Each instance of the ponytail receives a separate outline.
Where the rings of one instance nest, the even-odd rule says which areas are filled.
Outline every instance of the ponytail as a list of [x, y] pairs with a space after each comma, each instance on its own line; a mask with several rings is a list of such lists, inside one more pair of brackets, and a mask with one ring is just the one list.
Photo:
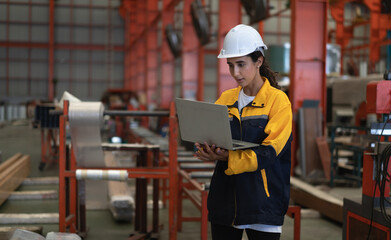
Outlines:
[[278, 73], [274, 72], [270, 67], [269, 63], [267, 62], [265, 58], [260, 51], [256, 51], [251, 53], [247, 56], [250, 56], [253, 62], [254, 62], [258, 61], [259, 57], [263, 56], [263, 63], [259, 69], [260, 75], [267, 78], [268, 79], [271, 86], [278, 89], [281, 89], [281, 87], [279, 86], [277, 81]]

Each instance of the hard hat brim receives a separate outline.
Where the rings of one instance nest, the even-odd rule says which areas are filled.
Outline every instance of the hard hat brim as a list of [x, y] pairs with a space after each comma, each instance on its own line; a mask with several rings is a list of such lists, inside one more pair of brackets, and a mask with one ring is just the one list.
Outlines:
[[222, 54], [220, 53], [217, 57], [217, 58], [222, 59], [227, 58], [242, 57], [247, 55], [249, 54]]
[[259, 51], [261, 52], [264, 57], [264, 51], [265, 49], [266, 51], [267, 47], [264, 48], [260, 49], [255, 49], [254, 51], [250, 51], [247, 53], [242, 53], [238, 54], [240, 53], [230, 54], [224, 54], [220, 52], [220, 54], [216, 57], [220, 59], [227, 58], [241, 57], [246, 56], [252, 53], [252, 52]]

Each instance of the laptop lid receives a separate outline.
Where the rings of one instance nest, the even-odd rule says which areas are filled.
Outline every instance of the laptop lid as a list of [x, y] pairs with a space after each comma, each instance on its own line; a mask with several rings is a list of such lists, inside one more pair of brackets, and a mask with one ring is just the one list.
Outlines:
[[203, 102], [178, 98], [175, 100], [180, 132], [182, 140], [192, 142], [197, 142], [202, 143], [206, 142], [210, 145], [214, 143], [217, 147], [221, 147], [226, 149], [233, 150], [258, 146], [258, 144], [242, 142], [235, 142], [236, 147], [234, 147], [231, 132], [229, 120], [228, 110], [227, 106], [204, 102]]

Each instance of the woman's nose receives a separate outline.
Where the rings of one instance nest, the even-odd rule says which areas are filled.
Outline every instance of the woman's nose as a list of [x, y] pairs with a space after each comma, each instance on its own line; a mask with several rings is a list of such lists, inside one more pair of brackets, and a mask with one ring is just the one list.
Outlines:
[[239, 68], [238, 67], [234, 67], [233, 70], [233, 76], [239, 76], [240, 74]]

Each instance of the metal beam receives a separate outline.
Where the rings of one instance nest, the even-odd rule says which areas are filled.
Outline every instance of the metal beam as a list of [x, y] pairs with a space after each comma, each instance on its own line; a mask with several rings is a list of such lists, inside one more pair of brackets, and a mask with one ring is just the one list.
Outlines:
[[124, 48], [125, 46], [124, 53], [124, 88], [127, 89], [131, 89], [130, 79], [131, 77], [131, 67], [130, 69], [131, 59], [130, 49], [131, 47], [130, 42], [131, 38], [130, 34], [131, 28], [131, 18], [130, 13], [131, 3], [128, 1], [123, 1], [122, 6], [120, 10], [123, 14], [124, 22]]
[[[289, 96], [292, 106], [293, 113], [296, 114], [301, 106], [304, 100], [319, 100], [323, 115], [326, 116], [326, 78], [325, 69], [326, 61], [327, 23], [328, 0], [291, 0], [291, 25], [290, 80]], [[295, 124], [293, 124], [292, 164], [292, 170], [297, 162], [296, 160], [297, 136]], [[323, 123], [325, 125], [325, 116]]]
[[54, 76], [54, 3], [55, 5], [54, 0], [50, 0], [49, 5], [49, 43], [48, 72], [48, 100], [52, 101], [54, 97], [53, 74]]
[[[143, 34], [137, 41], [134, 46], [136, 51], [133, 52], [137, 54], [137, 75], [135, 79], [137, 79], [135, 83], [138, 94], [145, 94], [146, 90], [146, 38]], [[137, 1], [137, 21], [136, 25], [137, 29], [137, 33], [141, 33], [146, 29], [147, 25], [146, 2], [144, 1]]]
[[160, 104], [159, 104], [161, 108], [168, 109], [170, 105], [170, 103], [174, 97], [175, 80], [174, 73], [175, 63], [174, 58], [170, 51], [169, 46], [166, 40], [165, 28], [168, 24], [172, 24], [174, 20], [174, 7], [173, 0], [163, 0], [162, 26], [161, 64], [161, 77], [160, 100]]
[[183, 27], [182, 31], [183, 35], [182, 59], [182, 79], [181, 83], [182, 85], [182, 89], [181, 96], [185, 98], [194, 99], [196, 98], [197, 85], [198, 73], [198, 58], [199, 42], [196, 34], [192, 25], [192, 21], [190, 11], [191, 4], [194, 0], [184, 0], [183, 17]]
[[[218, 40], [218, 51], [222, 48], [225, 35], [227, 34], [229, 30], [241, 22], [241, 6], [239, 0], [227, 0], [223, 1], [219, 1], [219, 17]], [[236, 87], [236, 82], [232, 78], [230, 74], [227, 66], [226, 59], [218, 60], [218, 73], [217, 92], [217, 96], [220, 96], [223, 91], [232, 88]]]
[[148, 20], [149, 26], [147, 26], [146, 34], [147, 42], [146, 40], [147, 50], [147, 60], [146, 58], [147, 63], [146, 84], [146, 100], [148, 104], [157, 100], [152, 98], [157, 95], [158, 75], [158, 44], [157, 40], [158, 34], [158, 30], [156, 18], [158, 10], [158, 0], [147, 0], [147, 10]]

